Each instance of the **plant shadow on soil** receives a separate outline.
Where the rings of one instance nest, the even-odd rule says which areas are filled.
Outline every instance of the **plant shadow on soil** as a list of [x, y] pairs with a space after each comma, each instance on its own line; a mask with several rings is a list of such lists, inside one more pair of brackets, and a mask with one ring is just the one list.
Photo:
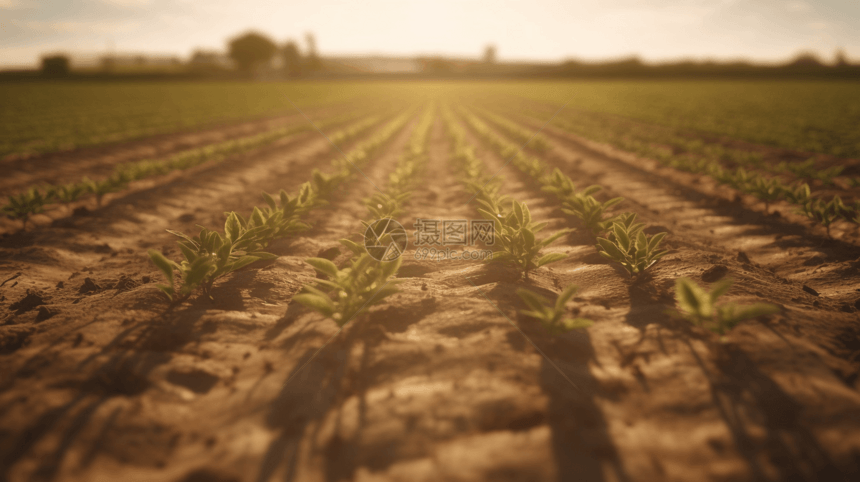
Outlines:
[[[42, 458], [40, 466], [36, 469], [35, 476], [37, 480], [52, 480], [56, 475], [67, 453], [99, 407], [116, 397], [140, 395], [150, 387], [149, 374], [156, 368], [170, 361], [173, 353], [185, 346], [217, 330], [217, 325], [209, 322], [196, 326], [203, 311], [191, 307], [180, 311], [169, 311], [136, 323], [123, 330], [98, 353], [83, 360], [76, 369], [81, 373], [87, 371], [92, 374], [63, 382], [63, 387], [78, 389], [78, 395], [72, 400], [58, 407], [48, 410], [22, 431], [17, 439], [9, 443], [9, 449], [0, 460], [0, 481], [9, 480], [9, 472], [16, 462], [47, 436], [55, 426], [65, 420], [69, 414], [74, 413], [68, 426], [64, 429], [58, 446], [54, 452]], [[82, 464], [93, 462], [121, 408], [117, 407], [101, 430], [101, 435], [87, 451]], [[14, 378], [30, 377], [44, 362], [44, 355], [36, 355], [32, 361], [27, 363], [15, 374]], [[93, 370], [87, 370], [87, 366], [99, 356], [109, 353], [109, 358]], [[198, 380], [194, 377], [188, 382], [195, 387]]]
[[[388, 361], [382, 366], [370, 367], [376, 348], [388, 339], [390, 333], [401, 333], [436, 310], [433, 300], [426, 299], [404, 306], [389, 306], [369, 312], [348, 323], [339, 336], [317, 354], [317, 348], [308, 348], [285, 380], [282, 390], [271, 403], [266, 420], [268, 426], [279, 433], [270, 444], [263, 458], [256, 481], [263, 482], [270, 480], [282, 465], [284, 481], [296, 481], [299, 444], [304, 436], [309, 436], [310, 440], [318, 440], [322, 419], [332, 410], [337, 410], [350, 396], [356, 396], [359, 402], [358, 425], [352, 437], [348, 440], [341, 437], [339, 428], [340, 416], [334, 437], [327, 441], [323, 453], [326, 481], [336, 481], [352, 478], [359, 463], [357, 447], [367, 424], [367, 406], [366, 393], [375, 383], [385, 379], [392, 366], [411, 365], [422, 362], [413, 355], [406, 354]], [[369, 452], [369, 459], [361, 461], [372, 470], [382, 470], [399, 460], [396, 448], [381, 449]], [[357, 348], [361, 353], [355, 371], [346, 371]], [[286, 342], [282, 349], [288, 350], [298, 342]], [[312, 434], [305, 433], [309, 425], [314, 427]]]
[[[717, 343], [712, 335], [698, 331], [685, 321], [668, 315], [667, 310], [674, 305], [663, 293], [658, 293], [641, 286], [631, 285], [629, 290], [631, 310], [627, 317], [627, 323], [639, 329], [641, 337], [637, 345], [644, 341], [646, 326], [653, 323], [658, 324], [658, 344], [666, 355], [661, 333], [665, 332], [686, 345], [710, 386], [713, 403], [731, 435], [735, 449], [745, 461], [755, 480], [770, 480], [774, 478], [768, 471], [777, 470], [776, 480], [851, 480], [833, 463], [812, 434], [801, 422], [802, 405], [785, 392], [774, 380], [760, 370], [755, 362], [736, 345]], [[694, 339], [704, 342], [713, 354], [716, 371], [712, 370], [692, 343]], [[637, 355], [631, 348], [626, 356], [621, 349], [622, 366], [629, 365]], [[711, 447], [717, 452], [722, 453], [731, 449], [716, 441]], [[855, 454], [855, 471], [860, 470], [860, 454]], [[759, 427], [764, 429], [764, 437], [753, 436]]]
[[[857, 480], [844, 472], [833, 462], [801, 419], [803, 406], [789, 395], [771, 378], [760, 370], [752, 359], [738, 347], [731, 345], [720, 345], [715, 352], [717, 372], [709, 370], [705, 362], [689, 341], [684, 341], [710, 384], [713, 402], [731, 435], [736, 449], [746, 462], [756, 480], [772, 479], [761, 463], [767, 461], [768, 469], [776, 471], [776, 480], [827, 480], [840, 481]], [[860, 470], [860, 453], [854, 451], [852, 463], [840, 465], [853, 465], [852, 472], [856, 475]], [[764, 427], [764, 437], [752, 435], [759, 430], [753, 424]], [[716, 451], [725, 451], [726, 447], [714, 446]]]
[[[539, 377], [542, 390], [549, 398], [546, 420], [551, 430], [552, 446], [556, 463], [558, 481], [578, 480], [597, 481], [606, 480], [605, 467], [609, 467], [614, 476], [608, 479], [623, 482], [630, 480], [621, 461], [608, 429], [608, 423], [596, 402], [596, 398], [615, 398], [612, 387], [603, 387], [600, 382], [590, 375], [588, 364], [597, 362], [590, 336], [586, 330], [576, 330], [552, 337], [535, 319], [519, 315], [511, 319], [522, 333], [512, 332], [508, 342], [518, 351], [526, 351], [528, 342], [526, 337], [545, 353], [542, 357]], [[516, 313], [521, 309], [527, 308], [515, 292], [519, 286], [500, 282], [486, 293], [504, 313]], [[556, 295], [552, 291], [528, 286], [539, 294], [551, 299]], [[566, 371], [562, 366], [577, 367], [577, 375], [573, 377], [568, 369], [562, 377], [558, 370]], [[523, 480], [512, 476], [511, 480]]]

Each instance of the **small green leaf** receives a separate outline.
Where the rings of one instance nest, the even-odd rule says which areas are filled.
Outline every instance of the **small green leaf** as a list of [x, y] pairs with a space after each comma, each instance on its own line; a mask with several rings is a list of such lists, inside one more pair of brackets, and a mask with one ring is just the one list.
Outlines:
[[536, 263], [536, 267], [540, 267], [550, 263], [556, 262], [561, 260], [567, 258], [567, 255], [562, 253], [550, 253], [540, 257]]
[[173, 274], [175, 263], [169, 260], [161, 253], [155, 250], [149, 250], [148, 253], [150, 258], [155, 265], [165, 276], [167, 278], [168, 284], [172, 286], [174, 277]]
[[336, 278], [338, 273], [338, 268], [330, 260], [322, 258], [309, 258], [304, 260], [318, 271], [322, 273], [327, 275], [332, 278]]
[[316, 294], [299, 294], [293, 297], [293, 300], [303, 305], [316, 310], [328, 317], [330, 317], [334, 314], [335, 310], [334, 304], [330, 298], [321, 296]]

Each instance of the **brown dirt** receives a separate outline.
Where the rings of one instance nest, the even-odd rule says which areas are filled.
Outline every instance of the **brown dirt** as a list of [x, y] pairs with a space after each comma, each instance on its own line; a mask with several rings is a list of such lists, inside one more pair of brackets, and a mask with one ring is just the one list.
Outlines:
[[[856, 315], [842, 310], [857, 301], [857, 243], [847, 234], [832, 242], [788, 216], [762, 216], [747, 199], [728, 203], [716, 187], [551, 128], [554, 149], [544, 159], [584, 185], [599, 181], [650, 225], [669, 229], [671, 253], [654, 267], [653, 280], [637, 286], [595, 253], [592, 239], [578, 231], [547, 249], [567, 253], [568, 259], [536, 271], [528, 282], [506, 267], [475, 262], [414, 260], [409, 249], [400, 272], [402, 292], [342, 328], [290, 300], [316, 274], [302, 259], [323, 254], [343, 263], [347, 253], [335, 254], [338, 239], [358, 231], [372, 185], [356, 175], [329, 208], [312, 214], [313, 230], [270, 247], [280, 258], [248, 267], [215, 286], [214, 302], [198, 297], [171, 311], [152, 284], [160, 277], [146, 258], [146, 248], [176, 251], [166, 228], [193, 231], [193, 224], [219, 225], [225, 211], [259, 204], [259, 191], [293, 190], [332, 157], [323, 139], [309, 137], [133, 192], [92, 214], [0, 239], [0, 480], [338, 481], [539, 480], [853, 480], [860, 469], [860, 334]], [[723, 275], [736, 279], [730, 300], [779, 302], [785, 312], [762, 321], [743, 323], [724, 340], [667, 317], [674, 278], [715, 279]], [[453, 175], [448, 142], [439, 118], [432, 130], [430, 163], [403, 219], [408, 231], [416, 218], [476, 219], [475, 205]], [[595, 326], [551, 338], [537, 322], [520, 316], [516, 289], [525, 285], [550, 297], [571, 283], [581, 286], [575, 304]], [[548, 221], [550, 230], [577, 225], [534, 185], [508, 166], [503, 192], [529, 204], [534, 217]], [[381, 186], [405, 146], [414, 120], [363, 171]], [[479, 154], [493, 172], [505, 162], [482, 147]]]

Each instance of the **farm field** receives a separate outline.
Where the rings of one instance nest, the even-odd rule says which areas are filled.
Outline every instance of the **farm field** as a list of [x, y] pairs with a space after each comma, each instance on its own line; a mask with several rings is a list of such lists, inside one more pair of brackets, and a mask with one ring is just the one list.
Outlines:
[[300, 107], [348, 101], [357, 91], [348, 87], [333, 89], [311, 83], [267, 83], [253, 84], [238, 82], [158, 82], [154, 83], [116, 82], [84, 82], [66, 83], [59, 82], [50, 84], [8, 83], [0, 84], [0, 133], [0, 157], [28, 155], [115, 142], [240, 120], [295, 112], [290, 100]]
[[[113, 85], [135, 102], [68, 103], [52, 118], [48, 106], [69, 95], [51, 91], [17, 133], [5, 131], [0, 237], [0, 481], [51, 480], [198, 481], [855, 480], [860, 472], [860, 131], [860, 91], [855, 83], [813, 82], [531, 82], [330, 83], [212, 85]], [[92, 128], [122, 116], [123, 104], [142, 127], [100, 137]], [[164, 88], [188, 99], [157, 111], [146, 99], [170, 99]], [[81, 125], [74, 113], [83, 104], [93, 115]], [[78, 149], [60, 151], [73, 131]], [[277, 94], [288, 95], [303, 111], [298, 113]], [[4, 106], [7, 126], [16, 107]]]

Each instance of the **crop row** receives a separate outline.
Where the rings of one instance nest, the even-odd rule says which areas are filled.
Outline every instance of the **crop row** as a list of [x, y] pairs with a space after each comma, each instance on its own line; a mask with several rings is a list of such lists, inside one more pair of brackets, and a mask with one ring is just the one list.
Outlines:
[[659, 126], [678, 132], [693, 132], [748, 141], [762, 145], [771, 145], [798, 151], [825, 153], [845, 158], [857, 158], [860, 154], [860, 140], [856, 127], [860, 122], [859, 96], [856, 82], [807, 81], [797, 82], [749, 80], [745, 81], [716, 80], [712, 81], [683, 81], [543, 82], [474, 86], [477, 96], [484, 93], [494, 105], [510, 104], [516, 97], [542, 103], [550, 110], [569, 103], [564, 112], [577, 111], [612, 121], [619, 119]]
[[[736, 191], [754, 196], [764, 203], [766, 213], [771, 203], [783, 201], [795, 206], [796, 212], [823, 226], [830, 236], [830, 226], [839, 219], [855, 224], [860, 224], [860, 200], [855, 201], [852, 205], [846, 205], [837, 194], [829, 199], [813, 195], [808, 183], [802, 182], [786, 183], [780, 177], [749, 170], [743, 166], [728, 169], [717, 159], [722, 151], [714, 146], [707, 146], [715, 151], [708, 155], [697, 156], [681, 155], [673, 155], [670, 149], [632, 138], [629, 130], [623, 134], [610, 129], [584, 131], [580, 123], [575, 124], [565, 120], [552, 121], [564, 130], [581, 133], [587, 137], [609, 143], [623, 149], [655, 160], [665, 166], [692, 173], [708, 175], [721, 184], [735, 189]], [[813, 164], [808, 162], [792, 165], [782, 163], [772, 168], [780, 172], [798, 172], [816, 171], [815, 178], [823, 182], [830, 182], [837, 171], [815, 170]], [[756, 162], [752, 164], [760, 168], [768, 165]]]
[[[102, 199], [106, 194], [118, 192], [126, 189], [130, 182], [163, 175], [175, 171], [186, 170], [204, 163], [216, 163], [238, 154], [247, 152], [273, 143], [279, 140], [313, 129], [312, 125], [304, 124], [276, 129], [262, 133], [182, 151], [163, 159], [145, 160], [122, 164], [116, 167], [110, 176], [102, 180], [92, 180], [88, 178], [61, 185], [50, 185], [42, 188], [34, 186], [21, 193], [9, 196], [6, 204], [0, 207], [0, 211], [13, 219], [21, 220], [23, 228], [31, 216], [43, 212], [52, 205], [59, 204], [68, 207], [71, 203], [81, 200], [87, 196], [94, 197], [98, 206], [102, 204]], [[381, 120], [379, 115], [367, 117], [341, 130], [331, 136], [335, 144], [343, 144], [369, 130]], [[348, 113], [319, 124], [321, 128], [339, 124], [358, 117], [357, 113]]]
[[[510, 159], [512, 164], [540, 185], [542, 190], [557, 196], [563, 212], [573, 215], [596, 237], [598, 254], [618, 263], [629, 273], [635, 284], [646, 280], [647, 270], [669, 252], [657, 249], [665, 236], [665, 232], [649, 235], [644, 232], [645, 223], [636, 223], [636, 214], [630, 212], [610, 214], [608, 209], [623, 201], [620, 197], [601, 202], [592, 195], [602, 189], [599, 185], [577, 190], [573, 181], [556, 167], [550, 174], [541, 160], [524, 154], [517, 146], [494, 132], [474, 114], [461, 108], [459, 113], [479, 136], [502, 158]], [[731, 284], [728, 280], [718, 284], [709, 292], [687, 278], [679, 278], [676, 282], [676, 297], [680, 310], [677, 315], [720, 334], [742, 321], [775, 312], [776, 306], [759, 303], [743, 306], [732, 303], [716, 304], [717, 298], [727, 291]], [[565, 318], [563, 314], [564, 306], [576, 291], [576, 287], [567, 287], [552, 305], [537, 294], [521, 289], [519, 294], [531, 309], [524, 314], [541, 320], [551, 333], [557, 333], [566, 329], [588, 326], [587, 320]], [[513, 137], [518, 138], [525, 136], [525, 131]]]
[[[156, 250], [149, 250], [150, 259], [162, 271], [168, 283], [157, 287], [173, 302], [178, 303], [188, 298], [197, 288], [201, 288], [206, 296], [211, 298], [210, 289], [217, 279], [261, 259], [270, 259], [277, 256], [263, 251], [273, 241], [311, 228], [305, 219], [310, 211], [327, 204], [340, 186], [353, 175], [352, 168], [360, 169], [406, 124], [410, 114], [404, 113], [389, 122], [369, 138], [353, 148], [344, 156], [335, 158], [332, 162], [332, 174], [325, 174], [315, 168], [311, 180], [302, 184], [297, 193], [291, 195], [282, 189], [277, 197], [262, 193], [266, 204], [262, 207], [255, 206], [247, 219], [236, 212], [228, 212], [223, 233], [202, 227], [198, 235], [193, 237], [174, 231], [168, 231], [180, 238], [178, 245], [185, 259], [179, 262], [172, 261]], [[179, 280], [174, 280], [177, 272]]]
[[356, 98], [368, 98], [368, 88], [360, 85], [339, 85], [334, 88], [326, 84], [298, 82], [294, 83], [184, 82], [78, 82], [32, 83], [4, 82], [0, 87], [0, 98], [4, 99], [0, 113], [0, 155], [46, 152], [122, 141], [137, 138], [276, 115], [294, 115], [296, 106], [305, 109], [324, 109], [355, 102]]
[[[351, 259], [341, 268], [326, 258], [310, 258], [305, 261], [327, 278], [315, 280], [315, 285], [304, 285], [302, 293], [295, 296], [294, 300], [332, 319], [341, 327], [364, 308], [380, 303], [387, 297], [398, 292], [396, 276], [402, 261], [401, 251], [389, 251], [398, 245], [397, 241], [406, 239], [408, 235], [399, 225], [390, 224], [396, 215], [401, 214], [421, 173], [428, 162], [428, 137], [435, 110], [431, 105], [422, 115], [384, 188], [373, 193], [365, 202], [368, 212], [368, 219], [362, 221], [365, 244], [356, 243], [348, 239], [341, 239], [340, 243], [352, 253]], [[382, 247], [381, 260], [370, 256], [365, 246], [369, 238], [373, 245]]]

